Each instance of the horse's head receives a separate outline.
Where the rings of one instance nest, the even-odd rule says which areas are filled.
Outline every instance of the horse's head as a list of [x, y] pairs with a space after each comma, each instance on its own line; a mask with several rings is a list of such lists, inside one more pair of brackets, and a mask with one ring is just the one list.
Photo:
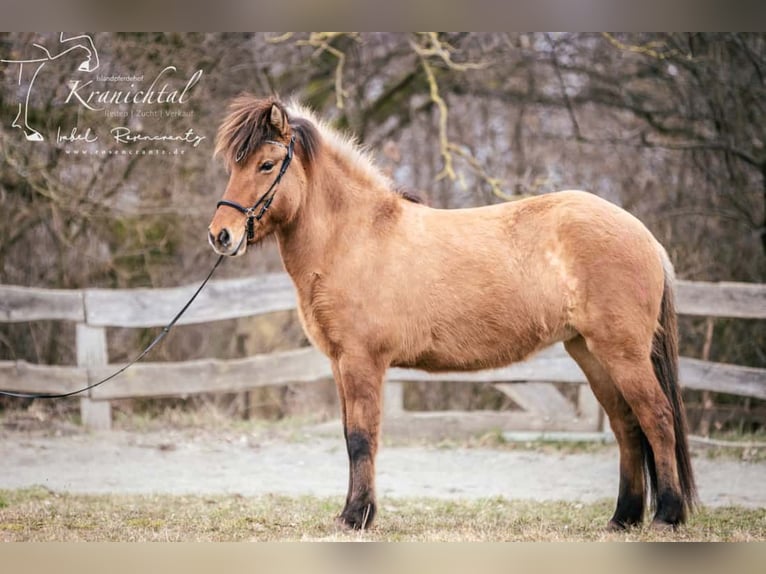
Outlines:
[[209, 243], [218, 254], [235, 256], [244, 254], [248, 244], [257, 243], [280, 227], [293, 221], [302, 203], [306, 180], [304, 165], [311, 148], [306, 139], [305, 128], [291, 126], [285, 107], [275, 99], [259, 100], [251, 96], [241, 96], [233, 101], [228, 115], [217, 134], [216, 155], [222, 155], [230, 174], [228, 184], [208, 229]]

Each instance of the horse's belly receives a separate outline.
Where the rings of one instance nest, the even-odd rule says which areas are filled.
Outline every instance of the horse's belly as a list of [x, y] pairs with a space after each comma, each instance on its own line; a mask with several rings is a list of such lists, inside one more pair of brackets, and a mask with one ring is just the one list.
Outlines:
[[522, 361], [537, 349], [533, 349], [525, 353], [511, 352], [504, 353], [495, 351], [488, 353], [473, 353], [469, 355], [461, 356], [451, 352], [442, 352], [431, 350], [424, 353], [413, 359], [406, 359], [392, 363], [393, 367], [413, 368], [431, 372], [460, 371], [474, 371], [502, 367], [512, 363]]
[[395, 366], [421, 369], [432, 372], [447, 371], [470, 371], [502, 367], [512, 363], [522, 361], [536, 352], [556, 342], [569, 338], [574, 335], [565, 327], [550, 329], [543, 323], [520, 326], [510, 324], [504, 327], [478, 322], [469, 327], [452, 330], [447, 334], [436, 332], [427, 347], [415, 355], [406, 356], [406, 352], [392, 364]]

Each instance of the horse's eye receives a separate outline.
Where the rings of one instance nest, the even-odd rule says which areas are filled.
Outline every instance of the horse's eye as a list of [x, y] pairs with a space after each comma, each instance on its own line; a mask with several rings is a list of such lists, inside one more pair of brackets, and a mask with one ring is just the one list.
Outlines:
[[272, 170], [275, 164], [271, 161], [265, 161], [266, 162], [262, 163], [259, 169], [262, 172], [268, 172]]

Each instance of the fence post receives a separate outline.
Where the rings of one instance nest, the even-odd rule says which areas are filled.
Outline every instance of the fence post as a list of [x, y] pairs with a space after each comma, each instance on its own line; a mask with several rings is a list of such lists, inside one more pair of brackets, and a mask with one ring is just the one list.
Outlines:
[[385, 380], [383, 387], [383, 417], [395, 417], [404, 414], [404, 391], [402, 382]]
[[[94, 327], [79, 322], [76, 326], [76, 341], [77, 365], [88, 368], [108, 364], [108, 357], [106, 331], [105, 327]], [[87, 428], [97, 430], [109, 430], [111, 426], [111, 407], [108, 400], [98, 401], [91, 400], [90, 395], [81, 399], [80, 406], [82, 423]], [[88, 374], [89, 384], [93, 382]]]
[[579, 386], [578, 393], [578, 410], [582, 418], [592, 421], [594, 431], [601, 432], [605, 431], [605, 418], [604, 413], [600, 404], [595, 397], [588, 383]]

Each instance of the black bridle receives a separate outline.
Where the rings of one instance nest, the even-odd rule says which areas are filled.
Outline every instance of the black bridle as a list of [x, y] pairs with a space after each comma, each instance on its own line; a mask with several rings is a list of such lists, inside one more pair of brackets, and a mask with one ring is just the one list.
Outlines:
[[[275, 197], [277, 190], [277, 186], [284, 175], [293, 157], [295, 138], [293, 134], [288, 145], [281, 142], [266, 139], [265, 143], [281, 146], [286, 149], [286, 155], [282, 162], [277, 176], [265, 193], [262, 194], [252, 207], [247, 208], [236, 202], [228, 200], [220, 200], [215, 207], [226, 206], [236, 209], [247, 217], [246, 225], [247, 227], [247, 240], [251, 242], [254, 238], [254, 223], [261, 220], [269, 208]], [[260, 205], [260, 211], [256, 212]], [[241, 155], [237, 160], [241, 160]]]

